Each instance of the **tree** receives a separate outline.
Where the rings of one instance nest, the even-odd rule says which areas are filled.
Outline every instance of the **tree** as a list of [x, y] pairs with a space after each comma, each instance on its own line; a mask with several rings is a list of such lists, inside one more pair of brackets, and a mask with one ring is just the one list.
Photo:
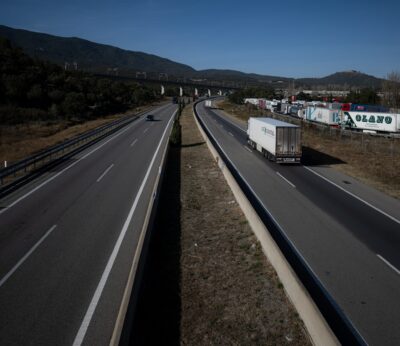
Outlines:
[[383, 82], [382, 90], [383, 88], [383, 100], [384, 104], [390, 108], [399, 109], [400, 109], [400, 72], [396, 72], [394, 71], [387, 75], [387, 79]]
[[379, 96], [377, 95], [376, 91], [370, 88], [365, 88], [358, 91], [351, 91], [347, 96], [345, 101], [348, 102], [359, 104], [379, 104], [380, 102]]
[[71, 119], [72, 118], [76, 117], [77, 118], [82, 116], [87, 108], [85, 101], [84, 95], [81, 93], [71, 92], [67, 94], [62, 104], [63, 111], [66, 116]]

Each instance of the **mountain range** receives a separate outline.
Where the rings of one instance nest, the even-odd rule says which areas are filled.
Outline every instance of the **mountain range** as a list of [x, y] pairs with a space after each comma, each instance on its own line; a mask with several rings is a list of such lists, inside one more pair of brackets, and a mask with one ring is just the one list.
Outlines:
[[129, 77], [145, 77], [149, 79], [167, 78], [171, 80], [180, 80], [184, 79], [201, 80], [210, 83], [216, 82], [230, 83], [237, 86], [243, 86], [268, 85], [276, 88], [285, 87], [293, 83], [296, 87], [311, 88], [360, 88], [365, 87], [380, 88], [383, 80], [370, 75], [355, 71], [338, 72], [322, 78], [303, 78], [297, 79], [284, 77], [263, 75], [232, 70], [211, 69], [205, 70], [196, 70], [190, 66], [147, 53], [126, 50], [112, 46], [93, 42], [75, 37], [62, 37], [20, 29], [16, 29], [0, 25], [0, 36], [6, 38], [11, 41], [13, 45], [20, 47], [27, 54], [38, 59], [47, 60], [63, 66], [68, 69], [78, 69], [100, 74], [110, 74]]

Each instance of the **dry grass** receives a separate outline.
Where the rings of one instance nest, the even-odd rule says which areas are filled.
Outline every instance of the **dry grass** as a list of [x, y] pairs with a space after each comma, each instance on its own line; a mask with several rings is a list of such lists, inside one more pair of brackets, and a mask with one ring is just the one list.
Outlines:
[[280, 345], [284, 344], [297, 345], [305, 345], [310, 344], [301, 320], [287, 298], [274, 270], [265, 257], [243, 214], [218, 167], [214, 161], [196, 126], [190, 107], [186, 107], [181, 118], [182, 132], [181, 171], [181, 300], [181, 344], [188, 345], [221, 344], [238, 345]]
[[120, 118], [128, 114], [134, 114], [140, 112], [140, 108], [133, 109], [126, 113], [108, 116], [78, 124], [72, 124], [65, 121], [51, 124], [43, 123], [34, 123], [17, 126], [0, 126], [0, 164], [2, 165], [5, 160], [11, 163], [23, 159], [28, 156], [39, 151], [47, 148], [68, 139]]
[[[346, 137], [342, 135], [340, 131], [329, 130], [329, 127], [309, 125], [302, 126], [303, 145], [316, 151], [333, 157], [343, 162], [340, 164], [334, 164], [332, 167], [384, 192], [396, 198], [400, 198], [400, 139], [378, 137], [357, 133]], [[231, 116], [238, 121], [247, 122], [248, 116], [258, 115], [271, 116], [271, 113], [259, 110], [251, 106], [235, 105], [227, 101], [218, 103], [218, 107], [222, 108], [228, 116]], [[280, 116], [274, 114], [274, 116], [282, 120], [291, 122], [301, 124], [301, 121], [285, 116]]]

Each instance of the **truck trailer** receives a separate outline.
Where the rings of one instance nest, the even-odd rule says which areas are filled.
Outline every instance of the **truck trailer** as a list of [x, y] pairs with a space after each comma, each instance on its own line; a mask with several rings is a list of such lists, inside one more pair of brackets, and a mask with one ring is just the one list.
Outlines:
[[300, 163], [302, 154], [301, 135], [301, 128], [298, 126], [274, 119], [270, 118], [262, 118], [250, 117], [248, 121], [247, 137], [248, 137], [248, 144], [261, 153], [270, 160], [279, 163]]
[[213, 108], [213, 104], [212, 100], [206, 100], [205, 103], [205, 107], [212, 108]]
[[341, 125], [346, 128], [354, 129], [366, 132], [375, 132], [393, 133], [400, 132], [400, 114], [384, 113], [360, 112], [344, 111], [344, 119]]
[[327, 124], [331, 126], [336, 126], [341, 122], [340, 111], [340, 110], [326, 108], [318, 107], [307, 107], [305, 113], [305, 119], [310, 121], [322, 123]]

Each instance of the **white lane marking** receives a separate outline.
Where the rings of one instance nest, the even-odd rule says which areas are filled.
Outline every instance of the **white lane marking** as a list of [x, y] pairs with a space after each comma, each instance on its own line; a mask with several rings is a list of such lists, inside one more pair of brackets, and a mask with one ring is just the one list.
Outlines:
[[304, 168], [323, 179], [324, 180], [333, 185], [344, 192], [355, 198], [361, 202], [368, 206], [397, 223], [400, 224], [400, 220], [392, 216], [368, 202], [337, 184], [331, 181], [322, 175], [313, 170], [306, 166], [303, 166]]
[[284, 180], [290, 185], [294, 188], [297, 187], [292, 183], [286, 178], [278, 172], [275, 173]]
[[175, 112], [168, 123], [165, 129], [162, 137], [154, 154], [147, 171], [126, 219], [116, 243], [110, 256], [99, 283], [96, 289], [85, 315], [78, 332], [73, 343], [73, 346], [80, 346], [83, 341], [94, 313], [99, 301], [117, 256], [123, 240], [130, 224], [142, 193], [146, 184], [155, 160], [168, 129], [171, 122], [174, 118]]
[[400, 275], [400, 270], [399, 270], [393, 265], [383, 257], [381, 255], [377, 254], [376, 254], [379, 259], [380, 259], [388, 266], [398, 274]]
[[230, 132], [227, 133], [233, 137], [235, 136]]
[[95, 181], [100, 182], [105, 175], [111, 170], [114, 165], [115, 164], [111, 164], [102, 174], [102, 175]]
[[[366, 201], [354, 194], [349, 191], [348, 191], [339, 185], [331, 181], [325, 177], [313, 170], [306, 166], [303, 166], [303, 167], [326, 181], [340, 189], [344, 192], [359, 200], [360, 201], [370, 207], [399, 224], [400, 224], [400, 220], [390, 215]], [[247, 132], [229, 120], [225, 118], [225, 120], [229, 122], [233, 125], [234, 125], [240, 129], [244, 132]], [[215, 114], [219, 117], [221, 115]]]
[[[261, 199], [243, 176], [234, 163], [229, 158], [225, 151], [212, 133], [204, 120], [203, 119], [203, 123], [211, 135], [215, 142], [220, 148], [228, 160], [232, 165], [241, 178], [245, 183], [255, 197], [268, 215], [273, 221], [281, 231], [286, 240], [295, 250], [297, 254], [307, 266], [309, 271], [315, 276], [313, 277], [319, 278], [315, 272], [311, 267], [292, 241], [286, 234], [286, 233], [275, 218], [264, 204]], [[361, 334], [351, 321], [349, 321], [350, 325], [356, 330], [363, 341], [367, 344], [361, 335]], [[323, 284], [320, 280], [318, 280], [321, 286], [327, 291], [326, 287]], [[200, 112], [199, 115], [200, 117]]]
[[245, 145], [243, 147], [248, 151], [251, 153], [253, 152], [250, 148]]
[[28, 252], [24, 255], [12, 269], [1, 279], [0, 284], [0, 288], [14, 273], [29, 257], [37, 248], [50, 234], [57, 226], [58, 225], [53, 225], [41, 238]]
[[137, 123], [133, 124], [124, 129], [116, 135], [106, 141], [97, 147], [93, 150], [86, 154], [80, 159], [78, 161], [82, 160], [93, 154], [95, 152], [107, 144], [114, 139], [118, 137], [122, 134], [129, 130], [133, 125], [137, 125], [135, 124]]
[[149, 128], [147, 128], [142, 132], [145, 133], [147, 132]]
[[83, 160], [101, 148], [112, 140], [116, 138], [131, 128], [134, 124], [132, 124], [127, 128], [120, 132], [116, 135], [106, 141], [82, 157], [53, 176], [46, 180], [24, 195], [20, 197], [5, 208], [0, 210], [0, 215], [14, 206], [41, 188], [49, 183], [68, 170], [73, 167], [77, 164], [82, 160]]
[[129, 145], [132, 147], [137, 143], [138, 139], [136, 139]]
[[242, 128], [226, 117], [214, 112], [214, 114], [218, 117], [219, 117], [228, 122], [239, 129], [244, 132], [248, 132], [246, 130]]

